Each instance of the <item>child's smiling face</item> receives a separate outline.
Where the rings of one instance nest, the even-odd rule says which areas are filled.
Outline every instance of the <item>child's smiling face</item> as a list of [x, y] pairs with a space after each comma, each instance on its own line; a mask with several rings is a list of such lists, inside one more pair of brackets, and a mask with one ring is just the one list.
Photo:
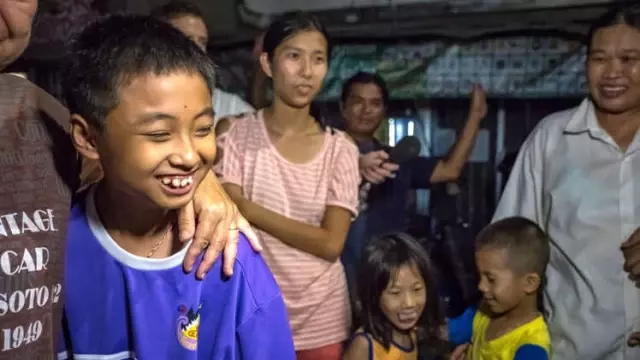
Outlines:
[[420, 273], [419, 269], [414, 264], [407, 264], [401, 266], [393, 272], [387, 288], [382, 293], [380, 303], [381, 309], [386, 317], [397, 329], [404, 330], [409, 330], [415, 327], [423, 312], [427, 301], [427, 291], [425, 282]]
[[533, 293], [538, 290], [539, 280], [539, 276], [533, 273], [522, 273], [515, 271], [509, 261], [509, 250], [504, 248], [485, 247], [477, 250], [475, 255], [478, 272], [480, 276], [480, 280], [478, 287], [483, 296], [484, 302], [494, 314], [502, 314], [515, 308], [522, 300], [526, 296]]
[[[90, 155], [101, 162], [107, 182], [133, 198], [150, 202], [163, 209], [177, 209], [187, 204], [193, 196], [195, 190], [211, 167], [216, 152], [213, 128], [213, 113], [210, 92], [205, 81], [201, 76], [187, 72], [178, 72], [159, 76], [153, 74], [137, 76], [122, 85], [118, 92], [118, 105], [108, 113], [103, 130], [94, 130], [84, 123], [96, 144], [96, 152]], [[83, 126], [81, 121], [75, 121], [76, 126]]]

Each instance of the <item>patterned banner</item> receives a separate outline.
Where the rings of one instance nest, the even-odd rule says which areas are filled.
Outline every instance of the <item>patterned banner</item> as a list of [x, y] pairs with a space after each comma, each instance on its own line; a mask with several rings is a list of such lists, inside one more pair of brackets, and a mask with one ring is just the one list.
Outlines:
[[415, 99], [431, 97], [452, 98], [467, 97], [473, 82], [481, 83], [492, 97], [571, 97], [584, 95], [586, 86], [584, 71], [585, 50], [580, 43], [556, 38], [534, 37], [488, 39], [468, 44], [433, 42], [420, 44], [386, 45], [354, 45], [336, 46], [322, 98], [326, 100], [339, 98], [343, 82], [358, 71], [376, 71], [388, 82], [392, 99]]

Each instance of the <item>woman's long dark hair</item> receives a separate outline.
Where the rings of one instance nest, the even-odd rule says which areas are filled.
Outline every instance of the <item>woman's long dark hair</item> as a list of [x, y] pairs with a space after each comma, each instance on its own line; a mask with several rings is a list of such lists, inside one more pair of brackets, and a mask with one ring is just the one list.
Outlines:
[[295, 12], [286, 14], [275, 20], [268, 28], [264, 36], [263, 43], [263, 51], [268, 54], [269, 59], [273, 59], [277, 47], [290, 38], [300, 33], [311, 31], [316, 31], [321, 33], [324, 37], [327, 43], [327, 59], [330, 60], [332, 49], [331, 40], [323, 24], [315, 15], [304, 12]]
[[444, 349], [444, 343], [441, 338], [441, 334], [444, 324], [444, 316], [435, 278], [435, 269], [427, 252], [414, 238], [404, 233], [393, 233], [373, 239], [365, 249], [358, 267], [354, 303], [354, 329], [361, 328], [386, 348], [390, 346], [394, 327], [381, 310], [381, 296], [396, 272], [403, 265], [416, 266], [425, 283], [427, 300], [425, 309], [420, 316], [416, 326], [416, 331], [421, 348], [427, 349], [437, 355]]

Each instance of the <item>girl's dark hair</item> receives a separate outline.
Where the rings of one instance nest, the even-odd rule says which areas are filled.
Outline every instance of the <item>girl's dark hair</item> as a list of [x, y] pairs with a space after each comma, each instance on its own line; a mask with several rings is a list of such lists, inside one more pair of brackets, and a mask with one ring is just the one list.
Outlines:
[[587, 50], [587, 54], [590, 53], [592, 40], [595, 34], [599, 29], [617, 25], [628, 25], [637, 29], [640, 30], [640, 9], [634, 9], [628, 6], [626, 7], [619, 7], [609, 12], [592, 24], [586, 40]]
[[267, 53], [271, 60], [274, 56], [276, 48], [283, 42], [301, 32], [314, 31], [320, 32], [325, 38], [327, 42], [327, 59], [330, 59], [332, 48], [331, 42], [325, 27], [315, 15], [304, 12], [295, 12], [286, 14], [274, 21], [269, 27], [265, 34], [263, 42], [263, 51]]
[[411, 265], [416, 266], [425, 283], [427, 300], [425, 308], [416, 325], [419, 345], [423, 348], [434, 352], [431, 356], [437, 356], [444, 348], [446, 343], [441, 339], [441, 332], [444, 325], [444, 317], [435, 276], [435, 269], [427, 252], [413, 237], [404, 233], [394, 233], [375, 238], [371, 242], [365, 249], [358, 267], [354, 303], [354, 330], [361, 328], [386, 348], [389, 348], [394, 327], [381, 310], [381, 297], [398, 268], [404, 265]]

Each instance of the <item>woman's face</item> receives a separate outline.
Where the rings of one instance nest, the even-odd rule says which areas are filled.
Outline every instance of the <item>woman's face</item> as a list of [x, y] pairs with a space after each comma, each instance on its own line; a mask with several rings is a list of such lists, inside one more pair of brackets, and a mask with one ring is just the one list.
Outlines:
[[288, 105], [297, 108], [302, 108], [308, 106], [320, 90], [328, 68], [327, 40], [322, 33], [313, 30], [297, 33], [284, 41], [276, 48], [273, 58], [269, 60], [267, 53], [261, 53], [261, 64], [265, 73], [272, 78], [275, 96]]
[[622, 113], [632, 110], [640, 109], [640, 30], [626, 24], [621, 24], [600, 29], [595, 32], [591, 41], [591, 49], [588, 55], [587, 70], [590, 94], [593, 100], [601, 110], [613, 114]]

